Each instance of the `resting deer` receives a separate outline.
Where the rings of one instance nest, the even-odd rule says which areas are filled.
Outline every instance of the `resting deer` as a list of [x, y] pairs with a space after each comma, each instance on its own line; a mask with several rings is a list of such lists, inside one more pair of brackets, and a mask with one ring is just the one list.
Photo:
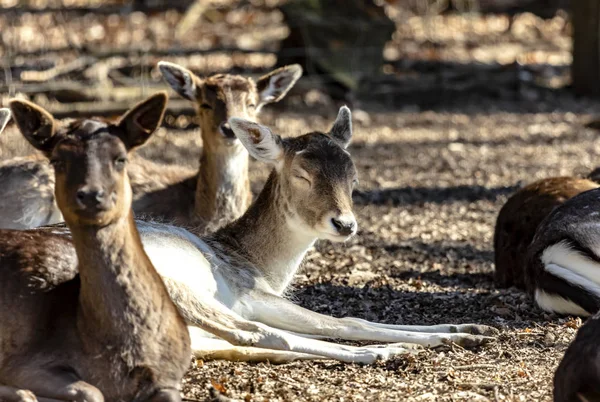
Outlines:
[[554, 402], [583, 402], [600, 400], [600, 344], [598, 340], [600, 336], [600, 312], [589, 318], [579, 330], [575, 339], [568, 348], [555, 373], [554, 380]]
[[596, 173], [592, 172], [587, 179], [572, 177], [556, 177], [539, 180], [521, 189], [509, 198], [500, 211], [496, 221], [494, 237], [495, 265], [495, 281], [498, 286], [503, 287], [515, 286], [522, 289], [525, 287], [525, 268], [527, 252], [538, 226], [542, 221], [552, 210], [577, 194], [599, 187], [593, 180]]
[[[133, 156], [128, 169], [134, 196], [133, 207], [136, 214], [156, 218], [191, 227], [198, 233], [211, 231], [239, 217], [250, 206], [251, 196], [248, 174], [248, 153], [236, 138], [227, 123], [227, 119], [233, 115], [255, 121], [263, 105], [281, 100], [293, 86], [302, 74], [302, 69], [297, 65], [286, 66], [275, 70], [256, 80], [236, 75], [217, 74], [204, 79], [198, 77], [188, 70], [173, 63], [159, 62], [159, 69], [165, 79], [178, 94], [194, 102], [198, 112], [202, 134], [203, 150], [198, 171], [180, 167], [171, 167]], [[17, 158], [0, 163], [0, 187], [4, 192], [0, 204], [0, 227], [20, 229], [29, 228], [61, 222], [62, 218], [56, 204], [53, 193], [53, 179], [52, 168], [43, 157], [34, 156], [25, 158]]]
[[533, 295], [537, 304], [544, 310], [561, 314], [588, 316], [600, 311], [600, 189], [593, 189], [577, 195], [552, 211], [540, 224], [529, 248], [525, 270], [527, 288]]
[[0, 230], [0, 400], [5, 401], [81, 401], [91, 402], [112, 401], [181, 401], [178, 388], [189, 363], [190, 341], [184, 320], [170, 299], [164, 284], [144, 251], [135, 225], [131, 208], [132, 192], [126, 172], [127, 154], [145, 142], [161, 122], [167, 99], [166, 93], [159, 93], [134, 107], [115, 124], [94, 120], [79, 121], [62, 130], [55, 131], [52, 117], [29, 102], [13, 100], [10, 106], [18, 126], [34, 145], [50, 157], [55, 171], [57, 203], [72, 234], [73, 242], [49, 231]]
[[[456, 325], [414, 326], [378, 324], [355, 318], [335, 318], [313, 312], [296, 305], [283, 297], [307, 251], [318, 238], [342, 242], [356, 233], [357, 224], [352, 211], [352, 189], [356, 182], [356, 171], [350, 155], [346, 150], [352, 135], [350, 110], [343, 107], [329, 133], [314, 132], [297, 137], [283, 139], [264, 126], [246, 120], [231, 118], [229, 122], [233, 131], [254, 158], [270, 165], [273, 169], [260, 195], [241, 218], [205, 238], [199, 238], [183, 228], [157, 223], [137, 222], [146, 252], [163, 278], [173, 300], [188, 323], [192, 339], [192, 348], [196, 357], [285, 362], [296, 359], [331, 358], [343, 361], [367, 363], [412, 351], [405, 343], [429, 346], [435, 346], [451, 341], [468, 346], [481, 344], [493, 338], [484, 335], [496, 333], [494, 328], [470, 324]], [[314, 337], [391, 342], [395, 344], [383, 346], [353, 347], [320, 341]], [[38, 229], [58, 233], [58, 227]]]

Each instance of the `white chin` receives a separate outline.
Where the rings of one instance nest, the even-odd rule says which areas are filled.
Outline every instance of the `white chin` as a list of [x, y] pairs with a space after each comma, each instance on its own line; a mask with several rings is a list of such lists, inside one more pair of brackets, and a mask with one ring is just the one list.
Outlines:
[[320, 232], [319, 234], [319, 238], [329, 240], [335, 242], [344, 242], [350, 239], [353, 235], [345, 236], [328, 232]]

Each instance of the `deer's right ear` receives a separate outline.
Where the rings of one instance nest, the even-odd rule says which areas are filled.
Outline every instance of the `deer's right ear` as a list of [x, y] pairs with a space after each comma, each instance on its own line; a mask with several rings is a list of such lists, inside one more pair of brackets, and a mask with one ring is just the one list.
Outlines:
[[272, 165], [278, 165], [283, 159], [284, 152], [282, 140], [280, 136], [273, 133], [268, 127], [246, 120], [238, 118], [230, 118], [228, 122], [235, 135], [242, 143], [251, 155], [258, 160], [265, 162]]
[[122, 116], [118, 124], [121, 129], [118, 137], [122, 140], [128, 151], [144, 144], [161, 124], [165, 113], [168, 98], [165, 91], [161, 91], [149, 97], [132, 108]]
[[198, 83], [200, 80], [196, 75], [187, 69], [179, 65], [170, 62], [160, 61], [158, 67], [163, 77], [171, 87], [174, 90], [180, 95], [185, 98], [192, 101], [196, 101], [196, 96], [198, 88]]
[[30, 102], [23, 100], [13, 99], [9, 104], [12, 115], [23, 136], [27, 139], [29, 143], [37, 149], [48, 154], [52, 152], [54, 146], [55, 132], [55, 122], [53, 116], [48, 112], [42, 108]]
[[0, 109], [0, 132], [1, 134], [3, 130], [10, 119], [11, 113], [10, 115], [10, 110], [7, 108], [4, 108]]

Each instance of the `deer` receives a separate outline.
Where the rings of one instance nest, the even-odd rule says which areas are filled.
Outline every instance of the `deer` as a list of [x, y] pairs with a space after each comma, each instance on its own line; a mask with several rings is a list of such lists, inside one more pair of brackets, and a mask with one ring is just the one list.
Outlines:
[[[177, 64], [161, 61], [157, 67], [164, 78], [174, 91], [194, 103], [200, 122], [203, 149], [198, 170], [177, 166], [166, 166], [132, 154], [128, 172], [134, 195], [133, 208], [138, 216], [184, 225], [199, 234], [212, 231], [239, 217], [250, 205], [252, 198], [248, 174], [249, 158], [248, 153], [228, 126], [227, 119], [233, 115], [255, 121], [264, 105], [282, 100], [303, 73], [300, 65], [289, 65], [274, 70], [256, 80], [238, 75], [216, 74], [202, 79], [189, 70]], [[0, 163], [0, 188], [4, 188], [4, 196], [0, 202], [0, 228], [25, 229], [62, 222], [62, 217], [54, 199], [52, 167], [44, 156], [34, 155], [29, 157], [12, 159]]]
[[546, 311], [566, 315], [573, 315], [586, 317], [594, 314], [600, 310], [600, 258], [598, 253], [600, 241], [600, 188], [595, 188], [575, 196], [553, 210], [539, 225], [528, 251], [525, 268], [526, 287], [538, 306]]
[[576, 402], [597, 401], [600, 397], [600, 353], [598, 341], [600, 334], [600, 312], [587, 319], [578, 331], [576, 337], [567, 349], [554, 375], [554, 402]]
[[[267, 127], [251, 121], [233, 117], [228, 120], [231, 129], [252, 157], [271, 166], [271, 172], [263, 189], [248, 209], [240, 218], [210, 234], [200, 237], [184, 228], [160, 222], [136, 221], [145, 251], [161, 276], [173, 301], [186, 321], [191, 338], [193, 355], [198, 358], [255, 361], [267, 360], [279, 363], [303, 359], [333, 359], [350, 363], [371, 363], [418, 351], [423, 346], [433, 347], [452, 342], [468, 347], [481, 345], [494, 340], [496, 328], [473, 324], [444, 324], [429, 326], [398, 325], [375, 323], [356, 318], [335, 318], [304, 309], [284, 297], [307, 252], [319, 238], [342, 243], [357, 233], [357, 223], [353, 211], [352, 192], [358, 181], [356, 168], [347, 149], [352, 136], [351, 111], [343, 106], [329, 132], [313, 132], [294, 137], [281, 138]], [[386, 343], [359, 347], [338, 344], [321, 339], [332, 338]], [[52, 225], [34, 231], [48, 231], [68, 239], [69, 231]], [[53, 262], [40, 259], [37, 263], [43, 265]], [[21, 129], [32, 130], [25, 124]]]
[[494, 235], [494, 248], [495, 266], [494, 277], [496, 285], [503, 288], [513, 286], [525, 290], [525, 268], [528, 248], [540, 223], [555, 208], [561, 205], [567, 200], [583, 192], [600, 187], [596, 181], [598, 172], [594, 171], [585, 178], [571, 177], [555, 177], [539, 180], [530, 184], [519, 190], [508, 199], [501, 209], [496, 220]]
[[84, 401], [88, 402], [119, 401], [180, 402], [180, 382], [190, 363], [190, 340], [185, 321], [172, 301], [162, 280], [144, 251], [131, 209], [132, 193], [126, 169], [128, 153], [147, 141], [161, 123], [167, 102], [166, 91], [154, 95], [130, 109], [114, 124], [96, 119], [79, 120], [60, 130], [56, 130], [52, 116], [32, 103], [21, 100], [11, 100], [10, 107], [19, 128], [37, 148], [47, 154], [54, 168], [56, 200], [71, 234], [70, 239], [45, 231], [0, 230], [0, 323], [0, 401]]

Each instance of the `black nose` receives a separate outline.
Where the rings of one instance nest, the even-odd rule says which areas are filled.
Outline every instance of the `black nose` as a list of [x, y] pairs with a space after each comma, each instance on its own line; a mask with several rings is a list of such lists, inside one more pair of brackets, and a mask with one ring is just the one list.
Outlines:
[[105, 192], [100, 189], [88, 189], [84, 188], [77, 191], [77, 199], [81, 206], [88, 208], [95, 208], [102, 204], [105, 200]]
[[225, 123], [221, 123], [220, 127], [219, 127], [221, 132], [223, 135], [225, 137], [229, 139], [235, 139], [236, 137], [228, 122], [223, 122]]
[[355, 222], [353, 221], [343, 221], [335, 218], [331, 218], [331, 222], [339, 234], [344, 236], [348, 236], [354, 233], [355, 227]]

